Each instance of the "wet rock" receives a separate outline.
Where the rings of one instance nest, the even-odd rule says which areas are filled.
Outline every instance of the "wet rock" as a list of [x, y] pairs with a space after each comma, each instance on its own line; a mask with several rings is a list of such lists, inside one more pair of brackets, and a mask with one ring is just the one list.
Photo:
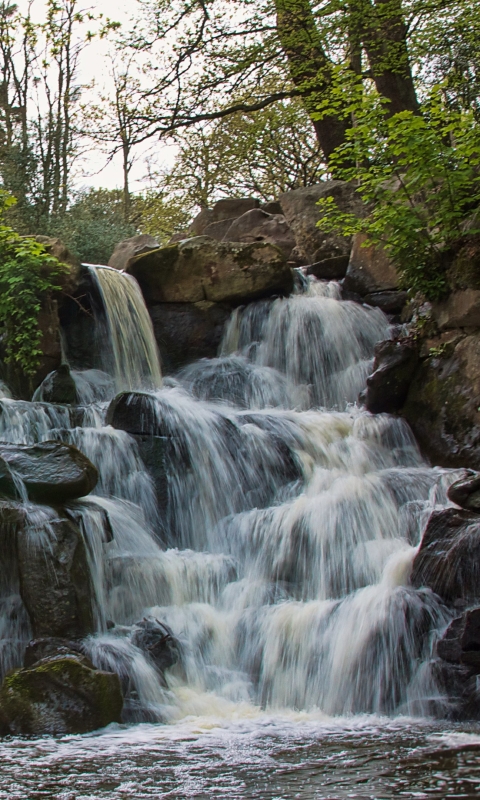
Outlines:
[[[476, 672], [465, 665], [449, 662], [442, 659], [435, 659], [431, 665], [433, 678], [445, 700], [441, 715], [446, 718], [456, 721], [476, 720], [480, 718], [480, 693], [477, 687], [478, 679]], [[437, 715], [440, 713], [437, 708]]]
[[386, 314], [400, 314], [406, 303], [408, 298], [408, 294], [406, 291], [396, 290], [386, 290], [384, 291], [371, 293], [364, 296], [364, 302], [368, 304], [381, 309]]
[[68, 364], [64, 363], [58, 369], [51, 372], [42, 382], [33, 395], [33, 400], [36, 401], [61, 404], [76, 404], [78, 400], [77, 390], [75, 382], [70, 372], [70, 368]]
[[424, 452], [434, 464], [450, 467], [466, 467], [480, 470], [480, 333], [458, 337], [449, 342], [439, 342], [438, 347], [433, 340], [427, 357], [420, 361], [414, 374], [402, 413], [412, 428]]
[[317, 204], [320, 199], [333, 196], [335, 203], [345, 212], [359, 212], [362, 206], [360, 198], [352, 185], [342, 181], [333, 180], [308, 187], [304, 187], [283, 193], [279, 197], [279, 202], [286, 219], [294, 234], [296, 242], [297, 258], [304, 259], [303, 263], [310, 264], [349, 255], [351, 247], [351, 238], [342, 236], [332, 233], [325, 233], [317, 223], [321, 222], [322, 213]]
[[242, 302], [278, 293], [288, 294], [293, 287], [293, 277], [281, 251], [273, 245], [261, 242], [248, 243], [235, 243], [219, 242], [203, 236], [186, 240], [157, 250], [137, 258], [128, 270], [139, 282], [148, 306], [160, 303], [195, 303], [203, 301], [238, 304]]
[[74, 656], [84, 660], [85, 663], [92, 668], [94, 667], [83, 654], [80, 643], [66, 639], [57, 637], [45, 637], [30, 641], [25, 650], [24, 663], [24, 667], [29, 668], [38, 662], [48, 658], [59, 656]]
[[409, 339], [402, 340], [387, 340], [376, 345], [373, 372], [367, 379], [367, 385], [364, 400], [367, 409], [373, 413], [392, 413], [401, 409], [406, 399], [409, 388], [418, 360], [418, 350], [414, 341]]
[[428, 587], [449, 604], [462, 599], [466, 603], [474, 603], [480, 599], [480, 516], [471, 512], [450, 508], [432, 513], [430, 518], [412, 567], [411, 582], [414, 587]]
[[107, 411], [106, 424], [118, 429], [123, 430], [131, 434], [148, 434], [158, 436], [162, 436], [157, 411], [157, 405], [154, 398], [147, 393], [135, 392], [121, 392], [111, 402]]
[[108, 265], [116, 269], [126, 271], [136, 258], [160, 247], [160, 242], [155, 238], [147, 234], [143, 234], [132, 237], [117, 244], [109, 260]]
[[134, 645], [148, 654], [150, 658], [161, 673], [178, 662], [180, 658], [180, 649], [179, 644], [170, 628], [166, 625], [153, 617], [146, 617], [133, 626], [131, 635], [131, 639]]
[[72, 369], [96, 369], [102, 367], [102, 353], [103, 337], [99, 335], [99, 326], [95, 323], [104, 317], [104, 306], [98, 287], [87, 267], [82, 266], [77, 284], [74, 291], [64, 297], [59, 312], [65, 355]]
[[20, 592], [31, 621], [35, 638], [54, 637], [76, 639], [91, 634], [95, 630], [93, 612], [94, 592], [92, 584], [85, 543], [80, 530], [73, 522], [56, 514], [53, 510], [44, 507], [29, 513], [17, 531], [17, 546], [20, 581]]
[[0, 494], [5, 497], [18, 498], [19, 494], [18, 481], [22, 483], [30, 500], [37, 502], [60, 504], [87, 495], [95, 488], [98, 478], [97, 470], [87, 457], [74, 446], [63, 443], [47, 441], [32, 445], [0, 443]]
[[319, 279], [328, 280], [340, 280], [345, 276], [349, 261], [349, 255], [340, 255], [332, 258], [322, 260], [308, 266], [306, 274], [313, 275]]
[[51, 734], [78, 734], [102, 728], [113, 722], [120, 722], [123, 702], [119, 678], [116, 674], [94, 669], [86, 665], [81, 658], [71, 655], [62, 655], [57, 657], [44, 659], [31, 667], [17, 670], [6, 677], [0, 691], [0, 706], [11, 733], [36, 735]]
[[447, 493], [449, 500], [462, 508], [480, 513], [480, 473], [469, 469], [467, 476], [457, 481], [450, 486]]
[[475, 673], [480, 673], [480, 607], [469, 610], [451, 622], [437, 646], [437, 652], [439, 657], [449, 662], [463, 665], [468, 667]]
[[271, 214], [260, 208], [251, 210], [234, 220], [223, 235], [223, 241], [252, 243], [257, 242], [264, 242], [278, 246], [287, 259], [296, 244], [294, 235], [284, 216], [280, 214]]
[[465, 289], [467, 290], [453, 292], [445, 302], [433, 304], [433, 312], [440, 330], [443, 330], [451, 328], [480, 327], [480, 289]]
[[211, 358], [216, 356], [221, 340], [225, 324], [231, 312], [231, 308], [225, 305], [205, 301], [197, 303], [162, 303], [151, 306], [149, 310], [158, 347], [161, 354], [162, 370], [163, 374], [171, 374], [187, 364], [203, 358]]
[[349, 263], [344, 282], [345, 289], [363, 296], [386, 291], [398, 289], [399, 280], [397, 272], [393, 264], [383, 249], [379, 246], [364, 247], [363, 244], [366, 238], [365, 234], [356, 234], [353, 239]]

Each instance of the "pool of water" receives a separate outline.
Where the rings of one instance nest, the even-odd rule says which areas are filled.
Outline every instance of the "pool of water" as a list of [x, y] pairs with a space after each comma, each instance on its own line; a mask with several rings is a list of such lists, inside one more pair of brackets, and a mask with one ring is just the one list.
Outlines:
[[0, 744], [0, 798], [15, 800], [50, 798], [57, 800], [122, 800], [126, 798], [183, 798], [243, 800], [387, 800], [394, 798], [480, 798], [480, 725], [456, 725], [402, 718], [393, 720], [370, 716], [330, 719], [317, 715], [288, 714], [276, 715], [238, 713], [226, 719], [215, 716], [188, 717], [174, 725], [115, 726], [100, 732], [82, 736], [4, 739]]

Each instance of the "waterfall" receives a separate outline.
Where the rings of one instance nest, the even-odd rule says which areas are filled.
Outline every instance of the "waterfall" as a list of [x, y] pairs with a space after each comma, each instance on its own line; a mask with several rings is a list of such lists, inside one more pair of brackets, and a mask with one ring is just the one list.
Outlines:
[[144, 389], [155, 390], [161, 386], [161, 376], [158, 353], [151, 320], [147, 310], [138, 284], [132, 276], [109, 267], [88, 265], [89, 270], [100, 291], [107, 319], [107, 331], [111, 352], [104, 351], [105, 371], [113, 373], [117, 391], [132, 389]]
[[[448, 504], [446, 491], [459, 473], [427, 466], [405, 421], [386, 415], [373, 416], [354, 404], [378, 340], [388, 333], [388, 319], [379, 311], [341, 300], [337, 284], [308, 281], [306, 291], [285, 299], [258, 302], [234, 311], [227, 325], [220, 357], [190, 365], [162, 387], [151, 326], [137, 287], [129, 277], [108, 268], [91, 267], [102, 293], [114, 354], [116, 388], [143, 388], [142, 400], [149, 403], [149, 428], [141, 434], [161, 438], [164, 445], [166, 507], [159, 518], [153, 482], [141, 457], [137, 438], [105, 425], [105, 407], [92, 389], [90, 410], [0, 399], [0, 434], [9, 441], [30, 442], [52, 438], [72, 442], [100, 469], [100, 480], [93, 496], [69, 504], [68, 511], [79, 523], [87, 546], [94, 596], [97, 633], [83, 643], [94, 665], [119, 672], [126, 696], [126, 720], [171, 721], [209, 709], [215, 701], [251, 708], [320, 710], [328, 714], [379, 713], [440, 714], [444, 703], [429, 666], [436, 638], [451, 616], [432, 591], [412, 589], [407, 578], [430, 511]], [[135, 624], [144, 618], [156, 620], [170, 628], [178, 642], [179, 660], [162, 674], [134, 639]], [[18, 590], [13, 584], [0, 588], [0, 603], [15, 605]], [[9, 639], [27, 636], [22, 614]], [[107, 514], [112, 535], [107, 542], [102, 521]], [[104, 384], [94, 375], [90, 384]]]

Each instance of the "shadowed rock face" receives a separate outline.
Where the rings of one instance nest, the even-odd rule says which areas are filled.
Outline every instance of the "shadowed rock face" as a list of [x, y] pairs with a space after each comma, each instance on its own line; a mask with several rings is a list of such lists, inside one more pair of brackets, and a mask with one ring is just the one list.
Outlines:
[[352, 250], [344, 282], [345, 290], [364, 296], [370, 294], [394, 290], [398, 288], [399, 280], [397, 272], [390, 259], [382, 248], [373, 246], [363, 247], [366, 238], [365, 234], [356, 234], [353, 238]]
[[5, 497], [19, 498], [19, 480], [25, 489], [29, 499], [35, 502], [61, 504], [88, 494], [95, 488], [98, 478], [97, 470], [87, 457], [72, 445], [56, 442], [44, 442], [33, 445], [27, 445], [0, 443], [0, 494]]
[[29, 668], [20, 669], [7, 676], [0, 691], [0, 705], [3, 718], [12, 734], [53, 734], [84, 733], [104, 727], [113, 722], [120, 722], [123, 700], [119, 678], [116, 674], [93, 669], [83, 657], [73, 654], [42, 659]]
[[419, 550], [414, 560], [411, 576], [411, 583], [415, 588], [428, 587], [448, 603], [460, 602], [469, 603], [480, 600], [480, 515], [470, 512], [453, 508], [448, 508], [432, 514], [425, 530]]
[[405, 339], [401, 341], [388, 340], [381, 343], [375, 347], [374, 371], [367, 379], [367, 388], [365, 394], [365, 404], [367, 409], [373, 413], [385, 412], [390, 413], [397, 411], [403, 406], [407, 396], [411, 380], [418, 362], [418, 349], [412, 340]]

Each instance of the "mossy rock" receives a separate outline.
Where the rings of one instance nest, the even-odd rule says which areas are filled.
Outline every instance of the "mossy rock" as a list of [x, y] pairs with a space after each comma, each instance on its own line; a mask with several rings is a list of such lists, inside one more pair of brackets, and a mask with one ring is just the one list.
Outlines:
[[11, 733], [36, 735], [49, 734], [80, 734], [101, 728], [113, 722], [120, 722], [123, 703], [120, 681], [116, 674], [94, 669], [87, 665], [82, 658], [74, 655], [62, 655], [58, 657], [44, 659], [30, 668], [17, 670], [6, 677], [0, 691], [0, 714], [6, 721]]
[[480, 290], [480, 235], [469, 237], [465, 243], [456, 254], [447, 270], [447, 280], [450, 287], [454, 290], [462, 290], [469, 289]]

